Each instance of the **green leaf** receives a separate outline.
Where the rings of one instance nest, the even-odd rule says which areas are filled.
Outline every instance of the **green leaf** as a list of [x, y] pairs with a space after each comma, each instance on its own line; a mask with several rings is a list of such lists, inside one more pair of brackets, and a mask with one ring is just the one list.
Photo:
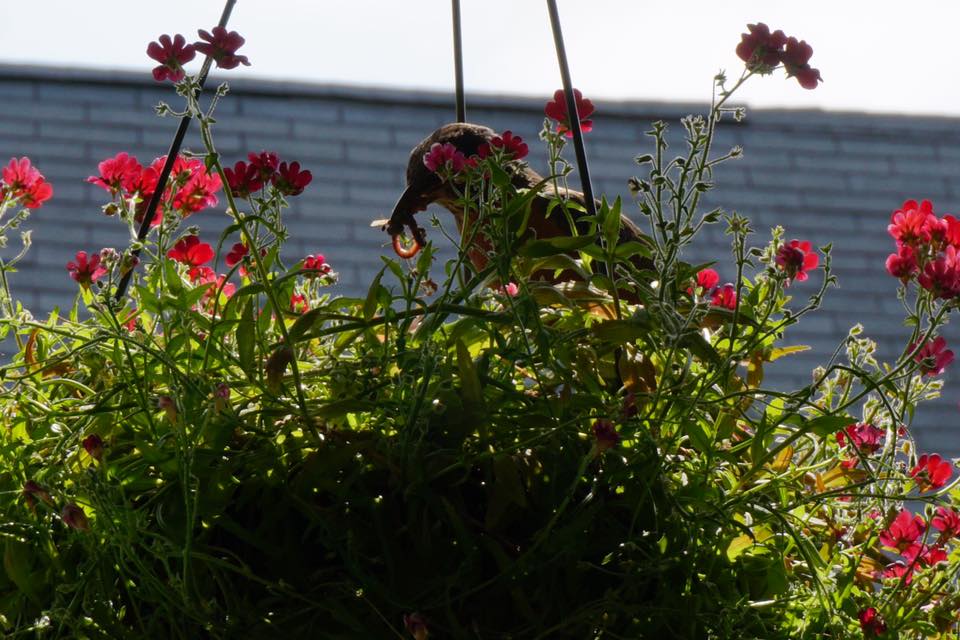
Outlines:
[[248, 299], [243, 307], [240, 320], [237, 326], [236, 333], [238, 356], [242, 370], [249, 376], [254, 370], [255, 326], [253, 308], [253, 299]]
[[772, 362], [782, 357], [796, 353], [804, 352], [810, 350], [810, 347], [806, 345], [794, 345], [792, 346], [776, 347], [770, 350], [770, 354], [767, 359], [768, 362]]
[[804, 431], [811, 432], [821, 437], [826, 437], [832, 435], [849, 424], [856, 421], [849, 416], [828, 415], [809, 420], [803, 428]]
[[383, 267], [373, 280], [367, 294], [363, 307], [363, 318], [368, 321], [374, 317], [378, 304], [379, 290], [382, 288], [380, 283], [386, 267]]
[[583, 249], [583, 248], [595, 243], [595, 238], [588, 236], [559, 236], [552, 238], [531, 240], [523, 245], [518, 252], [522, 257], [539, 258], [560, 254], [564, 254]]
[[457, 340], [457, 360], [461, 378], [461, 384], [465, 401], [479, 405], [482, 400], [482, 390], [480, 380], [471, 356], [467, 347], [463, 340]]

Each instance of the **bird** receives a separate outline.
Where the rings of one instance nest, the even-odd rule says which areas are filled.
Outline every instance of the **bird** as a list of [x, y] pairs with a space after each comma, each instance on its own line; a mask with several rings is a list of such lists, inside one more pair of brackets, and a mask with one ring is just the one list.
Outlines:
[[[466, 220], [463, 206], [449, 181], [444, 180], [424, 164], [424, 157], [435, 144], [451, 144], [468, 158], [478, 154], [481, 146], [498, 136], [494, 130], [483, 125], [468, 123], [452, 123], [441, 126], [412, 149], [406, 170], [406, 186], [396, 203], [389, 219], [373, 222], [392, 237], [394, 250], [402, 257], [412, 257], [426, 242], [426, 232], [416, 223], [415, 214], [426, 209], [429, 204], [438, 204], [454, 215], [459, 233], [463, 231], [464, 224], [472, 224], [472, 220]], [[556, 210], [549, 217], [550, 204], [558, 199], [574, 203], [585, 209], [586, 201], [584, 193], [557, 184], [551, 180], [544, 183], [544, 177], [525, 164], [511, 162], [511, 182], [516, 189], [530, 189], [541, 184], [541, 189], [532, 200], [527, 235], [542, 239], [573, 235], [567, 216]], [[468, 256], [475, 269], [482, 270], [486, 265], [490, 244], [479, 234], [477, 241], [468, 250]], [[649, 245], [649, 240], [634, 223], [621, 214], [619, 242], [638, 241]], [[571, 207], [569, 211], [576, 227], [577, 236], [590, 232], [590, 225], [583, 219], [586, 214], [578, 208]], [[576, 279], [568, 270], [554, 276], [552, 272], [538, 274], [538, 278], [555, 282]], [[653, 263], [648, 257], [637, 256], [632, 260], [639, 269], [653, 269]], [[409, 228], [413, 241], [412, 248], [404, 248], [401, 242], [405, 227]]]

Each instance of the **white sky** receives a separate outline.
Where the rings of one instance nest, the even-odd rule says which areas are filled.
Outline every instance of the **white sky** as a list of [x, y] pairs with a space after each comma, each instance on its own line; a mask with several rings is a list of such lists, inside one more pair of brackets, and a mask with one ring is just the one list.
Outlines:
[[[722, 67], [733, 77], [743, 65], [733, 52], [746, 23], [762, 21], [810, 43], [815, 51], [810, 64], [820, 69], [826, 83], [809, 92], [781, 76], [753, 79], [738, 95], [738, 101], [755, 106], [807, 107], [882, 112], [960, 115], [957, 32], [960, 21], [960, 4], [952, 0], [875, 1], [853, 0], [772, 0], [702, 1], [558, 0], [574, 83], [590, 98], [708, 101], [712, 75]], [[241, 50], [254, 65], [229, 72], [239, 77], [283, 78], [302, 81], [451, 90], [453, 81], [450, 0], [238, 0], [230, 25], [248, 40]], [[0, 62], [139, 70], [147, 75], [154, 63], [145, 56], [146, 44], [163, 33], [181, 33], [194, 41], [197, 29], [213, 27], [224, 4], [219, 0], [0, 0]], [[462, 0], [466, 85], [469, 92], [549, 96], [560, 84], [545, 3], [540, 0]]]

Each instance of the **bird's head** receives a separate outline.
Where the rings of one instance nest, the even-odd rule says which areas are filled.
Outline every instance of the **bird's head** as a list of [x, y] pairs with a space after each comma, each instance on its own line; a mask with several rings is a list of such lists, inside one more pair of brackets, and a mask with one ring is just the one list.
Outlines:
[[418, 144], [411, 152], [406, 171], [406, 187], [397, 202], [389, 219], [383, 227], [394, 239], [401, 235], [405, 225], [410, 228], [415, 241], [421, 245], [425, 243], [422, 230], [415, 223], [414, 216], [417, 212], [425, 210], [429, 204], [436, 202], [443, 204], [455, 198], [449, 184], [445, 182], [425, 165], [424, 158], [434, 144], [450, 143], [468, 158], [478, 153], [480, 145], [491, 140], [497, 134], [491, 129], [484, 126], [466, 123], [454, 123], [442, 126]]

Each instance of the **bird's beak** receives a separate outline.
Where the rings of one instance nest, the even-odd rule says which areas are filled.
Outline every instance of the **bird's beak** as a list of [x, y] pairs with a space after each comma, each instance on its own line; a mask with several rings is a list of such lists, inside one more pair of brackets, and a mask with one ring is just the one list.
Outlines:
[[414, 214], [425, 209], [427, 204], [426, 199], [420, 191], [409, 185], [403, 192], [396, 203], [390, 218], [383, 227], [392, 237], [402, 233], [405, 225], [414, 228], [413, 218]]

